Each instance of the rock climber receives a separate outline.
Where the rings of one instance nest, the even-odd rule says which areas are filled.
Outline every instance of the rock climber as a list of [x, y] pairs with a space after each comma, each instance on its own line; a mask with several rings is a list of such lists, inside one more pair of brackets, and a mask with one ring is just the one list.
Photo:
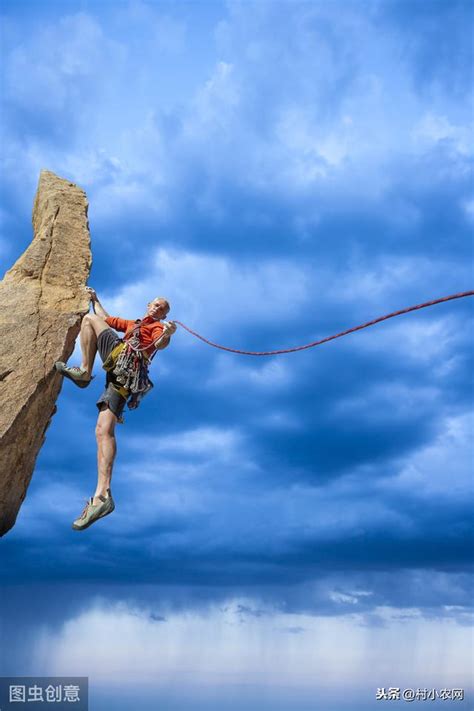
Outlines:
[[[100, 518], [112, 513], [115, 507], [110, 488], [113, 465], [116, 453], [115, 425], [123, 422], [123, 409], [128, 400], [129, 409], [137, 408], [141, 399], [153, 386], [148, 376], [148, 367], [154, 354], [168, 346], [171, 336], [176, 330], [176, 323], [164, 320], [170, 307], [166, 299], [160, 296], [148, 303], [145, 317], [134, 321], [110, 316], [102, 306], [94, 289], [86, 286], [94, 313], [85, 314], [81, 324], [80, 339], [82, 362], [80, 366], [68, 367], [64, 362], [57, 362], [55, 366], [57, 371], [81, 388], [87, 387], [93, 379], [92, 372], [97, 350], [107, 373], [105, 390], [96, 403], [99, 411], [96, 429], [98, 456], [98, 479], [95, 493], [88, 501], [82, 513], [72, 524], [73, 530], [84, 530]], [[118, 337], [116, 331], [126, 333], [123, 338]]]

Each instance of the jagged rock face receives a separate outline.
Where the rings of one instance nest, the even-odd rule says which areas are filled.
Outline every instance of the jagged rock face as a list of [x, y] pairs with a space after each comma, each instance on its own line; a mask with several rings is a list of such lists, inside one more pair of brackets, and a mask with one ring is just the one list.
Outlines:
[[85, 288], [91, 265], [90, 237], [87, 217], [88, 201], [82, 189], [48, 171], [42, 170], [33, 209], [34, 237], [30, 245], [0, 283], [0, 536], [14, 525], [21, 504], [25, 497], [38, 453], [45, 439], [45, 432], [56, 409], [55, 403], [60, 390], [62, 377], [53, 369], [56, 360], [66, 361], [72, 353], [83, 315], [88, 312], [89, 300]]

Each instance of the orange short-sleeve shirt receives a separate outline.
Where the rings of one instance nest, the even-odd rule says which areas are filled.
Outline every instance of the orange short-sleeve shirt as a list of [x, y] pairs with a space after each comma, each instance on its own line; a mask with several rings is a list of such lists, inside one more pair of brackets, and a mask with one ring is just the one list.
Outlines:
[[[130, 320], [109, 316], [104, 320], [110, 327], [117, 331], [125, 333], [125, 338], [128, 337], [138, 324], [140, 324], [139, 334], [140, 346], [146, 349], [145, 353], [148, 357], [153, 353], [154, 349], [152, 345], [162, 334], [164, 330], [164, 326], [160, 321], [156, 321], [147, 315], [144, 319]], [[146, 346], [152, 346], [149, 348]]]

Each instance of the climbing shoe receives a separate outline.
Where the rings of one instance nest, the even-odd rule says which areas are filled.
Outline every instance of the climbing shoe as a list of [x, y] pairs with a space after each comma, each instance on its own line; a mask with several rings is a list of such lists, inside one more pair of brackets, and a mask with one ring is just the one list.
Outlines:
[[109, 488], [107, 491], [107, 497], [101, 495], [97, 498], [101, 499], [99, 504], [93, 504], [94, 497], [91, 497], [87, 502], [81, 515], [73, 522], [72, 527], [75, 530], [83, 530], [87, 528], [99, 519], [113, 512], [115, 508], [115, 505]]
[[63, 362], [55, 362], [55, 369], [64, 376], [73, 381], [78, 387], [83, 388], [87, 387], [90, 383], [94, 376], [89, 376], [86, 370], [85, 370], [80, 367], [69, 367]]

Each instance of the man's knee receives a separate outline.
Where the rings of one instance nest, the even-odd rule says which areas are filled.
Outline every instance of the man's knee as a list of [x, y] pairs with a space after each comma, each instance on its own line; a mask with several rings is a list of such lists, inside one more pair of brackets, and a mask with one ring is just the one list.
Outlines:
[[115, 434], [114, 429], [109, 426], [107, 426], [102, 423], [97, 423], [95, 432], [97, 441], [102, 441], [115, 438]]
[[98, 336], [102, 330], [109, 328], [109, 327], [103, 318], [94, 314], [88, 314], [84, 315], [81, 326], [83, 328], [89, 328], [93, 330]]
[[116, 416], [108, 409], [101, 411], [96, 426], [95, 432], [97, 440], [100, 441], [106, 439], [115, 437], [115, 427], [117, 420]]

